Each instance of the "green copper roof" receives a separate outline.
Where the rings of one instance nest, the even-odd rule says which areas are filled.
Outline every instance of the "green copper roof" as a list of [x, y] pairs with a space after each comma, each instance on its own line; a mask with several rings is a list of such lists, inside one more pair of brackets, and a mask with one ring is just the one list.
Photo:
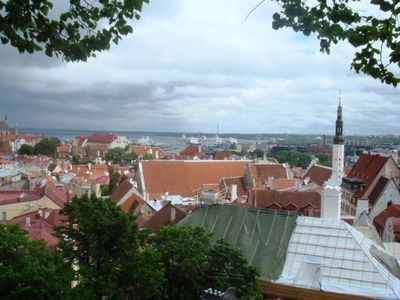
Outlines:
[[260, 279], [269, 280], [276, 280], [282, 271], [286, 256], [288, 244], [296, 223], [297, 214], [289, 212], [264, 209], [247, 208], [238, 206], [218, 205], [211, 205], [198, 208], [180, 222], [181, 225], [200, 226], [205, 228], [213, 232], [212, 241], [215, 242], [220, 239], [224, 239], [242, 250], [249, 263], [258, 269], [260, 273]]

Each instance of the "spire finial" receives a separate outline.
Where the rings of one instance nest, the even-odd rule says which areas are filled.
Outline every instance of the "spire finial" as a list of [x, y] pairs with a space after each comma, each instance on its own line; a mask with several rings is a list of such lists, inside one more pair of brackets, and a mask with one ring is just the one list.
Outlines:
[[341, 106], [341, 100], [342, 94], [341, 90], [339, 90], [339, 106]]

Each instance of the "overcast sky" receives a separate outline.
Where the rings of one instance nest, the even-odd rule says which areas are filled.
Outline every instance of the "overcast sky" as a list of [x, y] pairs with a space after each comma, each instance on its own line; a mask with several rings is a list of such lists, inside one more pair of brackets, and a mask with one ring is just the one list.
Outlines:
[[275, 31], [271, 28], [272, 14], [278, 9], [273, 1], [267, 1], [242, 23], [248, 12], [257, 4], [259, 0], [151, 0], [150, 5], [144, 5], [142, 19], [134, 25], [134, 33], [123, 39], [118, 46], [113, 45], [110, 51], [101, 53], [86, 63], [65, 63], [61, 59], [49, 58], [42, 54], [19, 54], [14, 48], [0, 45], [0, 84], [1, 114], [7, 113], [11, 124], [16, 122], [23, 127], [87, 129], [98, 130], [215, 132], [218, 123], [221, 133], [322, 133], [333, 134], [339, 90], [341, 89], [345, 134], [359, 134], [400, 133], [400, 95], [399, 90], [349, 70], [354, 48], [343, 44], [333, 47], [330, 55], [319, 53], [319, 41], [314, 37], [305, 37], [288, 29]]

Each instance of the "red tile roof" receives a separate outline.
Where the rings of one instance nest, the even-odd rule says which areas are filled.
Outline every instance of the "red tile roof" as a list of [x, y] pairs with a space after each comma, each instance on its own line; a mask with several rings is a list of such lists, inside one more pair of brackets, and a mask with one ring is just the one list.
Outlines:
[[282, 164], [278, 164], [254, 163], [256, 164], [251, 164], [249, 165], [251, 174], [253, 179], [255, 180], [256, 187], [264, 187], [267, 181], [268, 181], [268, 177], [277, 178], [287, 178], [286, 170]]
[[118, 186], [115, 191], [111, 194], [110, 198], [116, 202], [117, 204], [122, 198], [133, 186], [129, 181], [128, 178], [118, 185]]
[[130, 150], [138, 155], [142, 155], [142, 156], [146, 154], [152, 154], [156, 159], [156, 154], [158, 151], [158, 158], [164, 157], [163, 156], [167, 153], [160, 147], [145, 146], [135, 145], [131, 145], [130, 148]]
[[188, 145], [184, 150], [180, 152], [178, 156], [176, 156], [176, 159], [181, 160], [188, 160], [192, 159], [196, 157], [199, 159], [204, 159], [207, 157], [206, 153], [202, 152], [199, 151], [199, 146], [193, 145]]
[[273, 190], [278, 191], [293, 189], [295, 189], [297, 184], [297, 180], [296, 179], [284, 178], [277, 178], [272, 180], [272, 187], [269, 187]]
[[383, 176], [381, 176], [376, 184], [369, 197], [369, 202], [371, 206], [374, 206], [376, 201], [383, 191], [389, 181], [389, 179]]
[[304, 177], [304, 178], [309, 177], [311, 181], [317, 184], [322, 187], [323, 186], [325, 181], [327, 181], [330, 177], [332, 173], [332, 169], [331, 168], [315, 164], [308, 170]]
[[43, 196], [43, 189], [39, 190], [0, 190], [0, 205], [4, 205], [11, 204], [19, 202], [26, 202], [38, 200], [42, 198]]
[[[164, 207], [151, 217], [149, 221], [144, 226], [149, 228], [154, 232], [156, 232], [162, 227], [170, 225], [173, 225], [177, 223], [181, 220], [187, 215], [185, 212], [174, 206], [170, 203], [168, 202]], [[175, 210], [175, 216], [173, 216], [173, 210]]]
[[300, 211], [310, 206], [315, 209], [314, 213], [319, 211], [321, 207], [321, 196], [318, 192], [314, 191], [283, 191], [281, 192], [268, 190], [268, 189], [257, 188], [251, 190], [249, 194], [249, 198], [248, 202], [253, 206], [257, 208], [264, 208], [287, 209], [291, 208], [291, 210]]
[[95, 133], [87, 137], [88, 142], [91, 143], [109, 144], [113, 142], [113, 141], [117, 139], [117, 135], [113, 134], [99, 133]]
[[387, 218], [391, 217], [400, 218], [400, 205], [391, 204], [393, 205], [389, 205], [385, 210], [375, 217], [373, 222], [376, 228], [379, 233], [382, 233], [385, 226], [385, 225]]
[[222, 183], [227, 191], [230, 193], [231, 191], [231, 186], [234, 184], [236, 184], [237, 188], [237, 195], [239, 196], [243, 196], [248, 194], [248, 191], [245, 184], [244, 177], [242, 176], [238, 177], [223, 177], [222, 179]]
[[145, 204], [145, 201], [140, 197], [134, 193], [131, 196], [123, 202], [120, 206], [123, 211], [127, 212], [131, 211], [136, 212], [140, 215], [140, 211], [138, 211], [139, 207], [144, 204]]
[[216, 151], [213, 156], [213, 159], [216, 160], [223, 160], [228, 159], [231, 155], [232, 154], [228, 151], [225, 150], [221, 151]]
[[63, 191], [57, 188], [54, 183], [50, 180], [48, 180], [48, 182], [46, 186], [45, 187], [44, 193], [48, 198], [54, 202], [60, 207], [64, 207], [64, 205], [69, 199], [68, 191]]
[[15, 204], [13, 203], [35, 201], [40, 199], [44, 196], [46, 196], [61, 208], [64, 207], [65, 202], [68, 200], [68, 192], [59, 190], [50, 179], [47, 184], [47, 185], [37, 190], [0, 190], [0, 205]]
[[400, 217], [392, 217], [393, 232], [394, 236], [394, 240], [397, 242], [399, 242], [400, 240]]
[[184, 197], [190, 197], [194, 195], [195, 191], [202, 187], [203, 184], [215, 184], [219, 183], [219, 179], [223, 177], [232, 177], [243, 176], [245, 166], [250, 161], [217, 161], [209, 160], [187, 161], [146, 161], [142, 162], [146, 190], [149, 194], [149, 199], [156, 198], [168, 191], [170, 195], [180, 195]]
[[364, 189], [360, 189], [355, 192], [355, 197], [359, 198], [363, 195], [364, 191], [368, 189], [368, 188], [388, 159], [388, 157], [384, 157], [379, 155], [362, 154], [357, 161], [350, 172], [347, 177], [352, 178], [361, 179], [363, 182]]
[[[9, 224], [19, 224], [22, 228], [28, 232], [28, 238], [31, 240], [41, 239], [45, 241], [47, 245], [50, 249], [55, 249], [58, 243], [58, 239], [53, 236], [53, 226], [57, 226], [61, 224], [59, 210], [43, 209], [42, 212], [42, 216], [36, 211], [19, 216], [14, 218], [7, 222]], [[26, 218], [30, 218], [30, 226], [26, 226]], [[48, 212], [50, 214], [46, 217], [45, 217]]]

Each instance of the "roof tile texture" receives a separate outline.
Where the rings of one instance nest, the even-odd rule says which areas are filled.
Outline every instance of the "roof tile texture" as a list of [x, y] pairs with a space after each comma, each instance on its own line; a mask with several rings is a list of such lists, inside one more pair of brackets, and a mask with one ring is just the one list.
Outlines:
[[318, 165], [313, 165], [308, 171], [305, 175], [304, 177], [309, 177], [311, 181], [317, 184], [322, 187], [323, 186], [325, 181], [327, 181], [330, 177], [332, 173], [332, 169], [330, 168]]
[[167, 192], [172, 195], [180, 195], [184, 197], [189, 197], [194, 195], [195, 191], [202, 187], [203, 184], [215, 184], [219, 183], [219, 179], [223, 177], [234, 177], [243, 176], [245, 166], [249, 161], [142, 161], [145, 185], [151, 199]]

